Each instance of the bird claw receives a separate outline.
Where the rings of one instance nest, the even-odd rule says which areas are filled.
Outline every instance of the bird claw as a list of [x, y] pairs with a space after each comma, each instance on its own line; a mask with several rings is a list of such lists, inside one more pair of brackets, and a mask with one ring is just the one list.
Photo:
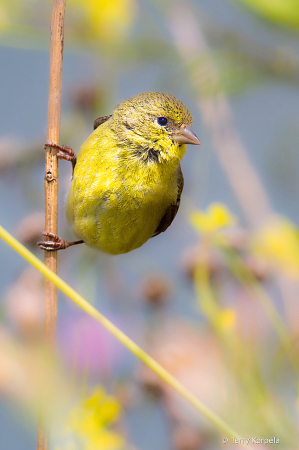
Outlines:
[[37, 244], [41, 249], [48, 251], [56, 251], [61, 249], [65, 249], [69, 246], [67, 241], [63, 239], [62, 239], [57, 235], [53, 233], [45, 231], [41, 233], [46, 237], [52, 238], [54, 240], [50, 241], [38, 241]]
[[49, 142], [44, 145], [45, 150], [48, 147], [56, 148], [58, 151], [56, 155], [59, 159], [69, 161], [71, 161], [73, 168], [73, 170], [76, 164], [77, 158], [77, 157], [74, 151], [70, 146], [64, 145], [59, 145], [52, 142]]
[[57, 235], [51, 232], [47, 232], [45, 231], [41, 233], [45, 236], [52, 239], [52, 241], [41, 241], [37, 242], [37, 245], [42, 249], [48, 251], [56, 251], [61, 249], [65, 249], [71, 246], [83, 243], [85, 242], [82, 240], [70, 242], [61, 238]]

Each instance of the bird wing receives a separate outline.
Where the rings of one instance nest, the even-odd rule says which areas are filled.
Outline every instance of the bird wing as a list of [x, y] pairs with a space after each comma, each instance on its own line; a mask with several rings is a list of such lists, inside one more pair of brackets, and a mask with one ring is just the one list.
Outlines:
[[94, 123], [94, 130], [103, 123], [110, 119], [112, 115], [108, 115], [106, 116], [100, 117], [95, 120]]
[[181, 166], [179, 166], [178, 171], [177, 178], [178, 192], [176, 202], [172, 204], [167, 208], [165, 213], [162, 218], [155, 232], [152, 237], [154, 237], [163, 232], [168, 228], [174, 219], [176, 215], [179, 208], [180, 203], [180, 199], [184, 184], [184, 180], [182, 170], [181, 171]]

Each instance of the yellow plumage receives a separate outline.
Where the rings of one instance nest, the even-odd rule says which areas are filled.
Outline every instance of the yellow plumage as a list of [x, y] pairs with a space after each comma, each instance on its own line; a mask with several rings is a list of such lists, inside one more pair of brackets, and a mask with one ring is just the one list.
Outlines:
[[[66, 215], [76, 235], [87, 244], [108, 253], [115, 254], [125, 253], [139, 247], [151, 237], [165, 230], [171, 223], [178, 209], [183, 183], [180, 161], [185, 153], [187, 143], [200, 144], [191, 129], [192, 117], [185, 105], [170, 94], [144, 93], [122, 102], [115, 108], [112, 115], [97, 119], [95, 123], [96, 129], [83, 144], [79, 152], [66, 204]], [[55, 249], [68, 247], [60, 247], [56, 244]]]

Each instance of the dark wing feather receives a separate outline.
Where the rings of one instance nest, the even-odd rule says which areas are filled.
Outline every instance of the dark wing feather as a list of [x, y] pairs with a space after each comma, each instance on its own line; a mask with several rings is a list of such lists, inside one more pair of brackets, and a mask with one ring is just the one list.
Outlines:
[[103, 123], [110, 119], [111, 115], [107, 115], [109, 116], [105, 116], [97, 118], [94, 122], [94, 130]]
[[180, 199], [184, 184], [184, 180], [183, 175], [181, 168], [179, 165], [177, 177], [178, 192], [176, 202], [170, 205], [169, 205], [156, 230], [152, 237], [156, 236], [162, 232], [164, 232], [170, 225], [174, 219], [176, 215], [179, 208], [180, 203]]

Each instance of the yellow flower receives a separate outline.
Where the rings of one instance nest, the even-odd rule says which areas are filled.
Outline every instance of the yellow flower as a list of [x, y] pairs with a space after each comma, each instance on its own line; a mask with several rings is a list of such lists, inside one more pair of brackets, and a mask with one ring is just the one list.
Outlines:
[[84, 33], [84, 38], [89, 37], [98, 38], [106, 44], [112, 44], [121, 40], [127, 32], [133, 23], [136, 15], [137, 7], [135, 0], [69, 0], [68, 4], [70, 21], [74, 26], [74, 30], [78, 30], [80, 34]]
[[117, 450], [123, 448], [124, 442], [123, 438], [117, 433], [109, 429], [109, 426], [115, 422], [119, 416], [121, 407], [114, 397], [107, 395], [102, 387], [98, 386], [93, 392], [91, 396], [84, 400], [75, 407], [73, 409], [68, 416], [65, 424], [65, 428], [67, 432], [63, 437], [63, 444], [56, 447], [56, 450]]
[[254, 252], [268, 260], [270, 263], [274, 264], [284, 272], [289, 275], [297, 278], [299, 275], [299, 243], [298, 232], [295, 226], [291, 222], [284, 218], [276, 217], [266, 224], [253, 236], [252, 243], [252, 248]]
[[225, 205], [218, 203], [212, 203], [209, 207], [206, 214], [200, 211], [196, 211], [192, 213], [190, 219], [192, 224], [196, 229], [202, 233], [214, 233], [218, 231], [223, 228], [230, 226], [236, 223], [236, 218], [228, 210]]

